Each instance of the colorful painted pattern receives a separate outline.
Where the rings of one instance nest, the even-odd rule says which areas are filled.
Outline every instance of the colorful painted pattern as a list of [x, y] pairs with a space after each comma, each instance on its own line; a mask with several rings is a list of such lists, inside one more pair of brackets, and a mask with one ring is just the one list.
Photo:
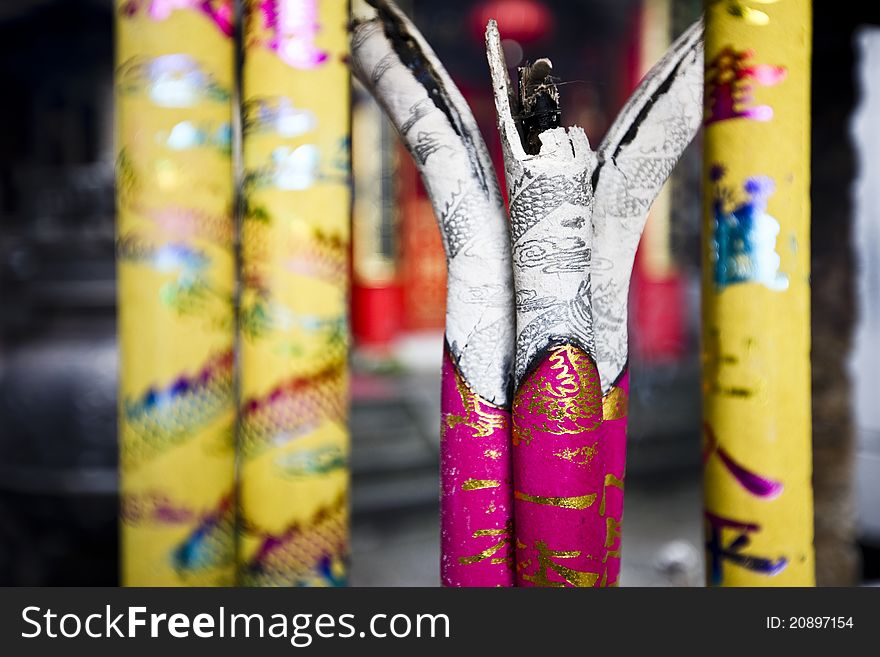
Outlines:
[[243, 92], [244, 217], [242, 231], [241, 367], [240, 494], [241, 528], [239, 551], [240, 583], [255, 586], [333, 586], [345, 584], [348, 558], [348, 395], [347, 362], [348, 339], [349, 159], [348, 155], [349, 81], [345, 57], [347, 50], [347, 3], [339, 0], [252, 0], [245, 5]]
[[748, 61], [754, 57], [754, 52], [750, 50], [739, 51], [727, 46], [707, 65], [705, 94], [706, 104], [705, 125], [710, 125], [719, 121], [742, 118], [758, 121], [770, 121], [773, 117], [773, 108], [766, 104], [754, 105], [755, 85], [766, 87], [778, 85], [786, 78], [786, 71], [784, 67], [765, 64], [753, 64]]
[[233, 374], [235, 260], [233, 250], [233, 177], [230, 149], [235, 48], [230, 37], [232, 2], [135, 2], [119, 0], [117, 5], [117, 184], [120, 371], [119, 412], [122, 514], [122, 582], [135, 586], [230, 585], [234, 579], [233, 485], [234, 481], [233, 421], [234, 417]]
[[127, 17], [133, 17], [141, 13], [156, 21], [164, 21], [174, 16], [176, 12], [183, 11], [199, 12], [214, 23], [221, 33], [228, 37], [232, 37], [234, 22], [234, 11], [233, 0], [124, 0], [121, 4], [120, 12]]
[[169, 554], [169, 563], [183, 581], [202, 573], [220, 567], [227, 567], [233, 557], [233, 545], [227, 538], [233, 533], [235, 519], [234, 506], [231, 496], [222, 499], [217, 508], [200, 513], [188, 508], [175, 506], [175, 503], [160, 494], [129, 497], [123, 500], [121, 516], [125, 523], [134, 526], [184, 527], [190, 530]]
[[[514, 507], [516, 544], [516, 581], [518, 586], [585, 587], [617, 585], [619, 572], [625, 450], [626, 378], [603, 399], [597, 369], [591, 357], [576, 346], [563, 345], [552, 348], [525, 379], [514, 397], [513, 416]], [[603, 426], [603, 417], [607, 412], [610, 422]]]
[[140, 398], [122, 401], [121, 419], [126, 423], [128, 440], [122, 443], [120, 461], [124, 467], [135, 466], [164, 453], [173, 446], [193, 438], [197, 434], [199, 427], [207, 425], [228, 411], [228, 401], [233, 393], [233, 353], [227, 352], [210, 359], [201, 370], [190, 376], [184, 374], [162, 389], [149, 388]]
[[447, 346], [444, 350], [442, 378], [441, 463], [441, 579], [444, 586], [474, 586], [489, 587], [514, 585], [514, 554], [512, 516], [513, 503], [512, 494], [510, 441], [510, 412], [490, 404], [471, 391], [453, 362]]
[[764, 176], [748, 177], [743, 186], [744, 200], [739, 199], [741, 195], [720, 183], [725, 173], [722, 166], [710, 170], [710, 179], [715, 184], [713, 199], [713, 234], [712, 255], [715, 283], [719, 289], [733, 284], [751, 282], [759, 283], [772, 290], [785, 290], [788, 286], [788, 277], [779, 271], [781, 259], [777, 251], [777, 240], [780, 230], [779, 221], [767, 212], [768, 203], [775, 190], [775, 183], [771, 178]]
[[302, 70], [316, 69], [327, 62], [330, 57], [329, 48], [320, 47], [318, 35], [327, 18], [319, 8], [320, 0], [259, 0], [250, 2], [252, 20], [249, 29], [253, 45], [259, 44], [275, 53], [280, 61], [295, 69]]
[[[717, 2], [708, 7], [706, 39], [708, 109], [705, 138], [706, 198], [704, 236], [703, 330], [705, 520], [708, 582], [716, 586], [808, 586], [814, 584], [811, 472], [809, 226], [811, 3], [805, 0], [780, 0], [773, 2]], [[749, 65], [746, 60], [775, 63]]]
[[342, 586], [346, 584], [348, 539], [348, 498], [343, 494], [329, 504], [320, 507], [304, 522], [295, 522], [278, 534], [263, 534], [254, 526], [245, 529], [257, 539], [257, 548], [251, 557], [243, 566], [240, 574], [242, 583], [251, 586]]

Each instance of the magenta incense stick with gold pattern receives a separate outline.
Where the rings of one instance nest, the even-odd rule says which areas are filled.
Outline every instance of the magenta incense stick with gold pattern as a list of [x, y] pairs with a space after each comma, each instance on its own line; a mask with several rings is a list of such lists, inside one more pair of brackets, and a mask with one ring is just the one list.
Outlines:
[[514, 354], [513, 286], [506, 212], [490, 157], [468, 105], [420, 33], [392, 2], [375, 1], [355, 4], [351, 50], [352, 70], [385, 109], [418, 166], [438, 219], [447, 258], [448, 276], [447, 314], [442, 376], [441, 505], [441, 580], [445, 586], [513, 586], [512, 505], [509, 394]]
[[627, 296], [635, 251], [651, 204], [702, 120], [702, 23], [694, 24], [647, 75], [595, 152], [581, 127], [560, 128], [558, 98], [551, 62], [542, 59], [519, 71], [518, 94], [511, 91], [497, 27], [492, 20], [487, 28], [487, 44], [510, 202], [512, 257], [516, 298], [516, 351], [512, 419], [516, 585], [521, 586], [613, 586], [619, 581], [626, 438], [627, 374]]

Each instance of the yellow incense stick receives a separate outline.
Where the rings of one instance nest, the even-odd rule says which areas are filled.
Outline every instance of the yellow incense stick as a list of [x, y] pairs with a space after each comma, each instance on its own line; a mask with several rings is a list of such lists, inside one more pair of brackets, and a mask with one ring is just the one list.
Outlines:
[[705, 223], [704, 228], [703, 333], [705, 441], [705, 494], [709, 584], [735, 586], [808, 586], [814, 583], [811, 469], [809, 228], [811, 2], [804, 0], [723, 1], [707, 2], [706, 45]]
[[234, 400], [233, 395], [233, 292], [235, 280], [234, 229], [232, 214], [233, 184], [230, 149], [234, 72], [234, 46], [232, 38], [232, 2], [190, 3], [135, 2], [119, 0], [115, 3], [117, 34], [116, 71], [117, 135], [118, 290], [120, 358], [119, 413], [122, 517], [121, 530], [122, 583], [135, 586], [230, 585], [233, 581]]
[[242, 229], [243, 291], [241, 309], [242, 351], [241, 471], [240, 498], [242, 532], [239, 549], [240, 582], [249, 586], [336, 585], [345, 583], [348, 542], [347, 317], [350, 198], [349, 183], [349, 74], [345, 59], [348, 48], [348, 3], [343, 0], [254, 0], [246, 4], [243, 83], [243, 142], [245, 210]]

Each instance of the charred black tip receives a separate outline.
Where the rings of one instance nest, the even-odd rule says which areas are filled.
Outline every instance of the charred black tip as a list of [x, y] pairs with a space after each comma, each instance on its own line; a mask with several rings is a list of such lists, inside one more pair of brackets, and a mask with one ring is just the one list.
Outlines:
[[543, 58], [518, 69], [518, 93], [516, 113], [518, 118], [517, 124], [524, 149], [528, 154], [539, 154], [541, 145], [539, 136], [542, 132], [561, 126], [561, 114], [557, 84], [558, 79], [552, 75], [553, 68], [549, 59]]

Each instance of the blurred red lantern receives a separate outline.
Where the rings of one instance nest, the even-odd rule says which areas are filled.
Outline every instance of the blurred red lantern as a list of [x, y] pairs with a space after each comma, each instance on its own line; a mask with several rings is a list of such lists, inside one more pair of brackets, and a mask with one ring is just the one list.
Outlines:
[[481, 2], [471, 10], [470, 19], [472, 31], [478, 42], [483, 43], [487, 21], [494, 18], [498, 23], [500, 35], [504, 39], [512, 39], [522, 44], [532, 43], [548, 36], [552, 33], [555, 21], [551, 10], [544, 4], [536, 0], [493, 0], [488, 2]]

